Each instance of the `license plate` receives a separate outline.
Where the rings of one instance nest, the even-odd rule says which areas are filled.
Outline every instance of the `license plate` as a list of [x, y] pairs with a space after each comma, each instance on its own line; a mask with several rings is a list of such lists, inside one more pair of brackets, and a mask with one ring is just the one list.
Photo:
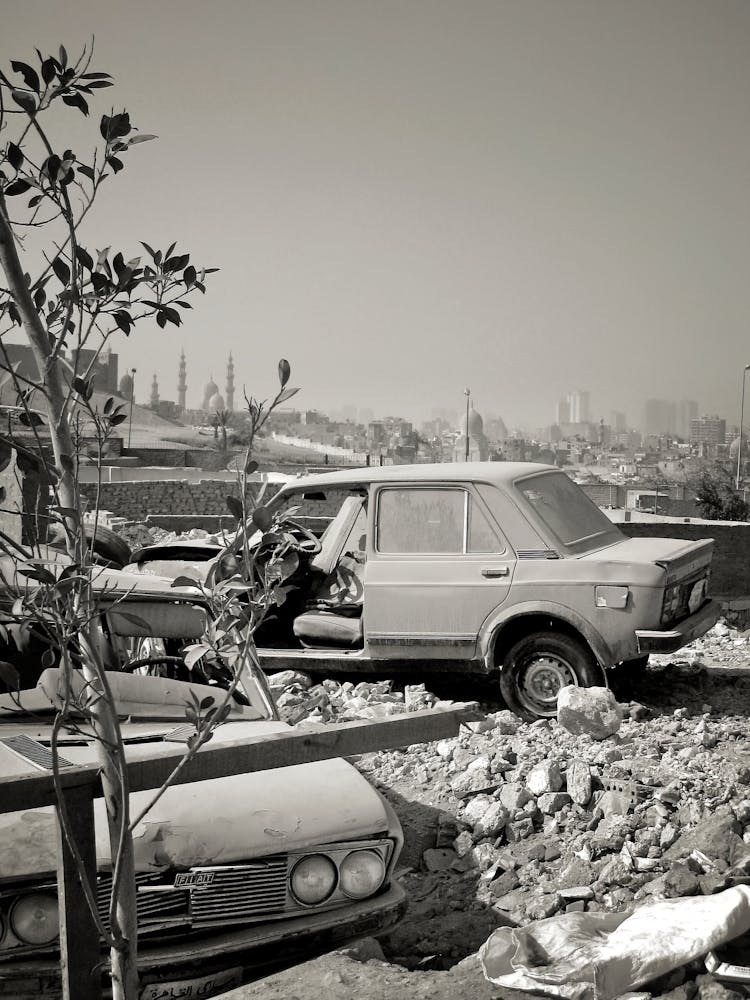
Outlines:
[[242, 984], [242, 968], [236, 968], [202, 977], [192, 979], [148, 984], [142, 988], [139, 994], [139, 1000], [178, 1000], [202, 1000]]
[[702, 579], [695, 584], [692, 588], [688, 603], [688, 609], [691, 614], [698, 610], [705, 598], [707, 586], [707, 579]]

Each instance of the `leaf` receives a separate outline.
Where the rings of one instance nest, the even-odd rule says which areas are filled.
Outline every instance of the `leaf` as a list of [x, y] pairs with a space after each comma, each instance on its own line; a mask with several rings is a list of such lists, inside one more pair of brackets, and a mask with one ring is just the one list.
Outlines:
[[123, 162], [118, 158], [114, 156], [109, 156], [106, 161], [112, 168], [115, 174], [124, 168]]
[[92, 271], [94, 266], [93, 259], [86, 249], [80, 246], [76, 246], [76, 257], [80, 264], [88, 270]]
[[133, 319], [127, 311], [122, 310], [114, 313], [114, 319], [118, 327], [128, 336], [133, 325]]
[[16, 171], [22, 166], [25, 158], [23, 152], [20, 147], [9, 141], [7, 152], [8, 160]]
[[79, 376], [75, 376], [72, 381], [72, 386], [73, 390], [81, 396], [85, 398], [87, 388], [87, 384], [85, 380]]
[[14, 324], [21, 326], [22, 324], [22, 320], [19, 312], [14, 302], [9, 302], [7, 306], [8, 315]]
[[59, 63], [63, 69], [67, 66], [68, 56], [65, 47], [61, 44], [59, 47]]
[[79, 163], [78, 168], [78, 172], [82, 174], [92, 181], [94, 181], [95, 177], [93, 169], [89, 166], [84, 164]]
[[247, 474], [251, 474], [258, 470], [259, 464], [257, 461], [248, 458], [245, 464], [244, 472]]
[[167, 306], [163, 306], [161, 311], [165, 315], [167, 320], [177, 326], [181, 325], [182, 319], [180, 313], [175, 309]]
[[20, 689], [20, 675], [16, 667], [9, 662], [0, 660], [0, 678], [5, 684], [9, 690], [15, 691]]
[[226, 498], [226, 505], [228, 510], [238, 521], [242, 521], [244, 518], [244, 511], [242, 502], [235, 496], [229, 494]]
[[276, 402], [279, 404], [287, 400], [293, 396], [299, 391], [299, 387], [289, 387], [291, 388], [286, 388], [281, 392], [277, 398]]
[[72, 94], [65, 94], [62, 99], [66, 105], [78, 108], [87, 117], [89, 113], [89, 107], [87, 102], [80, 93], [76, 93]]
[[158, 325], [163, 329], [166, 325], [167, 319], [166, 315], [163, 310], [160, 309], [156, 315], [156, 320]]
[[201, 711], [205, 711], [213, 706], [215, 702], [215, 698], [212, 696], [205, 696], [200, 702], [200, 707]]
[[122, 606], [118, 606], [116, 610], [118, 615], [131, 624], [141, 629], [145, 629], [148, 634], [148, 629], [152, 628], [152, 624], [131, 612], [123, 611]]
[[33, 300], [37, 311], [41, 310], [45, 303], [46, 299], [46, 293], [44, 288], [39, 288], [34, 294]]
[[191, 265], [187, 266], [183, 273], [183, 280], [188, 288], [189, 287], [196, 282], [197, 274], [195, 267]]
[[182, 587], [191, 587], [200, 590], [202, 589], [200, 582], [193, 578], [185, 575], [180, 575], [173, 579], [171, 583], [171, 588]]
[[189, 262], [189, 254], [184, 254], [166, 258], [164, 262], [163, 269], [165, 273], [170, 273], [185, 268]]
[[61, 257], [57, 257], [52, 262], [52, 268], [57, 278], [62, 284], [67, 286], [70, 279], [70, 269], [66, 262]]
[[46, 84], [51, 83], [55, 76], [58, 70], [59, 64], [53, 57], [49, 57], [43, 61], [41, 66], [42, 78]]
[[140, 143], [153, 140], [158, 138], [158, 136], [149, 134], [139, 134], [132, 137], [127, 141], [129, 145]]
[[191, 670], [195, 663], [205, 655], [210, 652], [210, 647], [202, 643], [186, 647], [184, 658], [185, 666]]
[[42, 654], [41, 658], [41, 662], [44, 667], [50, 668], [54, 666], [56, 658], [54, 650], [47, 648]]
[[290, 364], [286, 359], [282, 358], [278, 364], [278, 371], [279, 379], [282, 389], [287, 383], [289, 379], [291, 371]]
[[4, 196], [12, 196], [22, 194], [29, 190], [31, 186], [28, 182], [22, 179], [17, 179], [3, 189]]
[[128, 418], [126, 414], [123, 413], [119, 413], [112, 416], [109, 421], [111, 426], [117, 426], [125, 422]]
[[15, 89], [11, 91], [12, 100], [30, 115], [33, 115], [36, 111], [37, 106], [35, 98], [31, 94], [26, 91]]
[[152, 258], [153, 259], [156, 255], [156, 251], [148, 244], [142, 241], [141, 240], [141, 245], [145, 248]]
[[30, 199], [28, 203], [28, 208], [33, 208], [37, 206], [43, 199], [44, 195], [36, 195]]
[[265, 532], [269, 530], [273, 520], [272, 516], [266, 507], [256, 507], [252, 515], [252, 520], [256, 527]]
[[14, 72], [21, 74], [27, 87], [37, 93], [40, 91], [40, 83], [38, 74], [33, 68], [24, 62], [16, 61], [12, 61], [11, 66]]
[[94, 81], [89, 83], [85, 88], [86, 91], [89, 92], [93, 89], [99, 89], [113, 86], [113, 83], [110, 81]]

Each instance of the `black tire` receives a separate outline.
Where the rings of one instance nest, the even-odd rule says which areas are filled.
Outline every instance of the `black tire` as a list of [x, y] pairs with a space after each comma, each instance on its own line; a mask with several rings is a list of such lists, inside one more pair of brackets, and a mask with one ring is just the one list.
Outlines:
[[[131, 550], [129, 545], [122, 537], [112, 530], [102, 525], [97, 525], [95, 533], [93, 524], [84, 523], [83, 528], [84, 535], [87, 541], [92, 547], [93, 555], [105, 561], [113, 567], [121, 569], [131, 561]], [[55, 547], [65, 548], [65, 540], [64, 531], [56, 525], [53, 534], [48, 543]]]
[[520, 717], [528, 721], [555, 717], [557, 712], [557, 695], [563, 686], [572, 685], [586, 687], [604, 684], [601, 671], [590, 649], [578, 639], [556, 632], [535, 632], [517, 641], [509, 650], [501, 663], [500, 686], [502, 695], [508, 707]]

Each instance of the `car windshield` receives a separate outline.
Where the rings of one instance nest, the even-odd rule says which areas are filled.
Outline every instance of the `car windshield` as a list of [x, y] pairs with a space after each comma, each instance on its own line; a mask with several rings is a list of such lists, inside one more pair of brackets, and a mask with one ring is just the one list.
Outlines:
[[622, 536], [614, 524], [564, 472], [552, 472], [521, 479], [514, 484], [535, 513], [563, 547], [573, 553], [583, 552], [619, 541]]

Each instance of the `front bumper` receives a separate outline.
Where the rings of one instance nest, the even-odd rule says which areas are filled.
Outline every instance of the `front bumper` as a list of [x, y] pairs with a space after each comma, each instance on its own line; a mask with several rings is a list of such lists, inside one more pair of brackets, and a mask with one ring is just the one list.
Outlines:
[[660, 653], [670, 653], [675, 651], [703, 635], [716, 623], [721, 613], [720, 605], [715, 600], [708, 600], [699, 610], [670, 629], [650, 630], [636, 630], [635, 633], [639, 654]]
[[[150, 947], [145, 940], [139, 947], [138, 963], [141, 989], [152, 983], [167, 983], [210, 975], [241, 966], [243, 983], [303, 962], [360, 938], [382, 933], [393, 927], [402, 919], [407, 907], [405, 891], [395, 882], [385, 891], [377, 896], [339, 909], [282, 920], [212, 935], [208, 938], [192, 937], [169, 945], [162, 943]], [[46, 960], [33, 960], [0, 962], [0, 997], [16, 1000], [58, 1000], [62, 996], [58, 960], [50, 958]], [[103, 985], [104, 996], [112, 996], [106, 974]]]

